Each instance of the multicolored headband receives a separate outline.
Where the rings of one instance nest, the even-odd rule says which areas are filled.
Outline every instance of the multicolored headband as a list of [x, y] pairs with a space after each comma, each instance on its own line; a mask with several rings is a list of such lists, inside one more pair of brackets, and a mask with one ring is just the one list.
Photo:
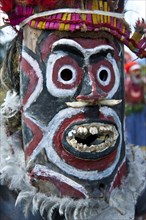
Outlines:
[[130, 38], [131, 32], [129, 26], [124, 19], [124, 15], [123, 13], [126, 0], [0, 0], [1, 9], [7, 14], [9, 18], [8, 21], [10, 25], [14, 26], [18, 25], [22, 28], [26, 23], [32, 27], [37, 29], [48, 30], [71, 31], [71, 32], [78, 31], [82, 31], [86, 32], [92, 31], [96, 32], [101, 31], [105, 31], [110, 33], [117, 38], [139, 57], [142, 58], [146, 57], [146, 38], [144, 35], [144, 31], [146, 28], [146, 24], [143, 19], [142, 21], [138, 20], [135, 26], [135, 30], [134, 34]]

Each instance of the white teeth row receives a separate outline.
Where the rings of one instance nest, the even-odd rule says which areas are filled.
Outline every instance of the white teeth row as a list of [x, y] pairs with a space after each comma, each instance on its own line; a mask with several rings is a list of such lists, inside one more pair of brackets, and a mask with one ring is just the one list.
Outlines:
[[67, 138], [67, 141], [72, 147], [81, 152], [101, 152], [105, 150], [110, 147], [114, 146], [114, 145], [116, 141], [112, 140], [107, 141], [109, 142], [102, 143], [98, 145], [94, 145], [88, 146], [86, 144], [78, 143], [76, 139], [71, 139], [71, 140]]
[[[106, 124], [98, 123], [94, 123], [90, 124], [84, 124], [84, 126], [75, 126], [74, 129], [69, 132], [67, 137], [66, 139], [67, 141], [72, 147], [81, 152], [101, 152], [107, 149], [107, 148], [112, 147], [114, 146], [118, 137], [118, 133], [115, 127], [116, 126]], [[104, 142], [97, 145], [95, 145], [87, 146], [86, 144], [78, 143], [76, 139], [75, 140], [75, 135], [85, 138], [87, 136], [91, 134], [93, 135], [97, 134], [100, 133], [99, 137], [97, 139], [101, 141], [103, 141]], [[106, 134], [109, 134], [107, 137]]]
[[75, 134], [82, 135], [87, 135], [89, 133], [93, 135], [96, 134], [98, 134], [98, 129], [95, 127], [90, 127], [89, 129], [86, 127], [81, 127], [83, 126], [79, 127], [78, 126], [77, 130], [71, 130], [68, 134], [69, 137], [73, 137]]
[[103, 126], [103, 124], [99, 123], [95, 125], [95, 123], [91, 125], [90, 126], [86, 124], [83, 125], [85, 126], [75, 126], [73, 130], [72, 130], [68, 133], [68, 137], [74, 137], [75, 133], [76, 134], [80, 136], [83, 135], [87, 136], [85, 135], [90, 134], [94, 135], [102, 132], [114, 133], [117, 132], [115, 128], [115, 126], [109, 125], [108, 124]]

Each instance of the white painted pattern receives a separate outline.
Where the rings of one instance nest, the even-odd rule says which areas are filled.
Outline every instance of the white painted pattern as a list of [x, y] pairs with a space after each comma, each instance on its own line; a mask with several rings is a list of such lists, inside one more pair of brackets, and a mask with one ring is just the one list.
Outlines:
[[24, 106], [24, 110], [26, 110], [37, 98], [41, 92], [43, 88], [43, 79], [42, 72], [37, 61], [30, 56], [25, 50], [22, 50], [22, 56], [28, 63], [33, 69], [35, 72], [38, 78], [38, 82], [35, 89], [28, 99], [26, 104]]

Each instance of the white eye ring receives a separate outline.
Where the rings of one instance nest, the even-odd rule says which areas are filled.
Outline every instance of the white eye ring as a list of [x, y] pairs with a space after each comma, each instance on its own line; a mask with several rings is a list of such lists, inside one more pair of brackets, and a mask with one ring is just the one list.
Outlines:
[[[58, 73], [58, 81], [64, 84], [70, 84], [74, 82], [75, 82], [76, 78], [76, 70], [70, 65], [65, 65], [61, 67]], [[61, 74], [65, 69], [70, 70], [72, 74], [72, 76], [70, 80], [64, 80], [61, 75]]]
[[[49, 56], [49, 59], [47, 63], [46, 72], [46, 85], [49, 92], [52, 96], [59, 97], [64, 97], [73, 96], [77, 89], [77, 87], [76, 87], [69, 89], [63, 89], [59, 88], [54, 84], [53, 79], [53, 68], [56, 61], [57, 60], [65, 56], [66, 56], [66, 54], [62, 52], [63, 53], [57, 53], [59, 54], [54, 53]], [[63, 80], [64, 85], [65, 83], [64, 84], [65, 81]], [[75, 74], [74, 72], [73, 75]], [[68, 80], [67, 83], [68, 85]]]
[[[111, 79], [111, 71], [109, 70], [110, 69], [104, 66], [100, 66], [100, 67], [97, 72], [97, 78], [101, 85], [106, 86], [110, 83]], [[102, 71], [106, 71], [107, 75], [107, 76], [106, 80], [101, 80], [101, 78], [100, 74]]]

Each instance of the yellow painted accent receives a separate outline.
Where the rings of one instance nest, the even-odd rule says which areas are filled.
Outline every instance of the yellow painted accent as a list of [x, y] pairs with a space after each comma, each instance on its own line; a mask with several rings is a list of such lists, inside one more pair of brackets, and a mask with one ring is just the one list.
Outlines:
[[133, 37], [132, 35], [132, 39], [137, 43], [139, 42], [142, 36], [143, 35], [138, 32], [134, 32]]
[[36, 21], [34, 20], [31, 21], [31, 26], [34, 27], [35, 27], [35, 25]]
[[[98, 6], [97, 1], [94, 2], [93, 0], [92, 6], [92, 10], [97, 10]], [[92, 16], [93, 24], [97, 24], [98, 22], [97, 17], [98, 16], [93, 14]]]
[[46, 22], [43, 22], [42, 27], [42, 29], [45, 29]]
[[62, 22], [59, 26], [59, 30], [64, 30], [65, 24], [63, 23]]
[[122, 33], [125, 33], [125, 26], [123, 25], [122, 29]]
[[[98, 4], [98, 0], [93, 0], [92, 3], [92, 10], [98, 10], [99, 9]], [[92, 15], [93, 23], [94, 24], [98, 24], [99, 22], [99, 15]]]
[[110, 21], [110, 16], [107, 16], [107, 22], [109, 25]]
[[104, 21], [104, 16], [102, 15], [100, 16], [101, 20], [101, 23], [105, 22]]
[[[107, 23], [110, 23], [110, 18], [112, 17], [108, 16], [107, 17]], [[110, 11], [110, 8], [107, 4], [107, 11]]]
[[114, 17], [114, 27], [116, 27], [117, 21], [116, 17], [115, 19]]
[[103, 2], [101, 1], [99, 1], [99, 9], [103, 9]]
[[66, 13], [64, 13], [62, 19], [63, 20], [67, 20], [67, 18], [68, 14]]
[[[99, 11], [100, 9], [103, 10], [103, 2], [101, 1], [99, 1]], [[103, 16], [103, 15], [100, 15], [100, 22], [103, 23], [103, 19], [104, 21]]]
[[41, 20], [38, 24], [38, 29], [42, 29], [43, 22]]
[[64, 26], [64, 30], [67, 31], [69, 30], [70, 24], [65, 24]]
[[[65, 24], [63, 23], [61, 23], [59, 27], [59, 30], [64, 30], [65, 28]], [[62, 19], [62, 21], [66, 20], [67, 16], [67, 13], [64, 13]]]
[[86, 21], [86, 14], [82, 14], [81, 16], [83, 21]]
[[97, 24], [98, 23], [97, 16], [96, 15], [92, 15], [93, 23], [93, 24]]
[[[68, 31], [70, 26], [70, 24], [65, 24], [64, 29], [66, 31]], [[71, 19], [71, 14], [67, 14], [67, 19], [65, 19], [70, 21]]]
[[128, 45], [131, 50], [134, 50], [135, 48], [131, 42], [130, 41], [129, 45]]
[[107, 11], [108, 9], [108, 7], [107, 2], [104, 2], [104, 11]]
[[92, 10], [98, 10], [98, 0], [96, 0], [92, 2]]
[[[104, 2], [104, 11], [107, 11], [108, 7], [107, 2]], [[104, 22], [107, 23], [108, 21], [108, 16], [104, 16]]]
[[110, 7], [108, 3], [107, 4], [107, 11], [110, 11]]
[[98, 15], [97, 16], [98, 23], [102, 22], [101, 21], [101, 17], [102, 16]]
[[123, 41], [124, 40], [124, 36], [121, 36], [120, 40]]

